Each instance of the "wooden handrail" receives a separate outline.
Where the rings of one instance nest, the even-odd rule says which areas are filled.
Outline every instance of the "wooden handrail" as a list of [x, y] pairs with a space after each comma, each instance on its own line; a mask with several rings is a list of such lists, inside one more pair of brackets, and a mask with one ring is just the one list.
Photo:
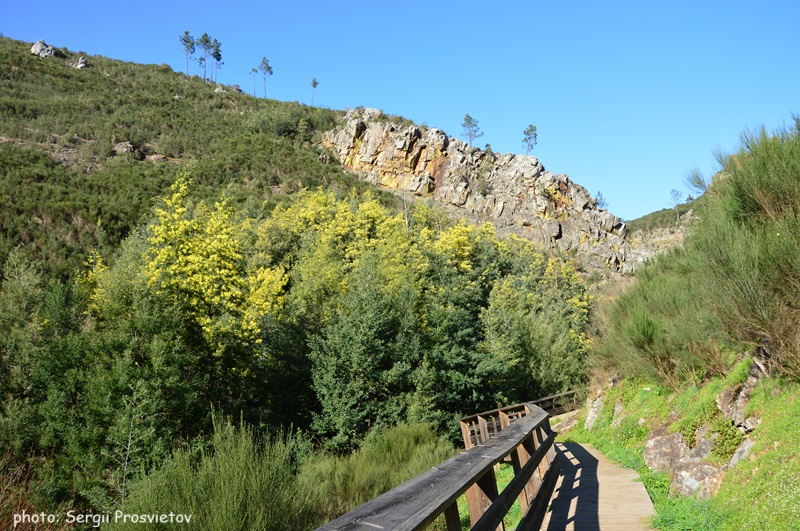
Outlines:
[[528, 411], [525, 406], [536, 405], [552, 416], [558, 415], [579, 408], [579, 400], [581, 393], [585, 393], [588, 389], [579, 389], [537, 399], [533, 401], [504, 407], [460, 418], [460, 422], [465, 448], [468, 449], [498, 433], [511, 422], [517, 418], [527, 415]]
[[[520, 404], [520, 410], [525, 412], [508, 423], [492, 437], [442, 463], [319, 528], [318, 531], [361, 530], [373, 531], [377, 529], [408, 531], [423, 529], [444, 513], [448, 531], [462, 530], [456, 500], [467, 491], [473, 529], [502, 530], [502, 519], [518, 496], [524, 513], [519, 529], [539, 529], [560, 470], [553, 446], [554, 434], [550, 429], [548, 414], [538, 406], [531, 404]], [[515, 476], [503, 492], [498, 494], [494, 470], [495, 465], [509, 459], [514, 467]]]

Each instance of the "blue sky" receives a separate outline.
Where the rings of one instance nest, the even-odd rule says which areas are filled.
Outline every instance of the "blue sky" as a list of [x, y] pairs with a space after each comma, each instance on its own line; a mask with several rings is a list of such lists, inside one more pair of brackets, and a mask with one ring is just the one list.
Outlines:
[[556, 1], [503, 2], [492, 8], [485, 2], [315, 2], [157, 2], [143, 0], [134, 3], [86, 1], [71, 5], [44, 0], [32, 5], [18, 0], [0, 0], [0, 31], [4, 36], [31, 42], [42, 39], [55, 46], [134, 62], [168, 64], [182, 73], [186, 61], [178, 37], [186, 30], [196, 37], [205, 32], [221, 41], [224, 64], [218, 82], [254, 89], [249, 72], [266, 55], [275, 72], [267, 83], [267, 97], [310, 103], [312, 77], [319, 79], [314, 103], [336, 109], [360, 106], [375, 107], [460, 136], [465, 113], [475, 118], [495, 152], [523, 153], [522, 132], [529, 124], [537, 125], [539, 142], [533, 152], [551, 172], [565, 173], [593, 193], [602, 192], [612, 212], [628, 220], [671, 205], [671, 189], [687, 190], [682, 179], [694, 167], [709, 175], [718, 168], [712, 152], [736, 150], [741, 131], [764, 126], [771, 130], [790, 122], [792, 113], [800, 113], [800, 3], [795, 0], [630, 2]]

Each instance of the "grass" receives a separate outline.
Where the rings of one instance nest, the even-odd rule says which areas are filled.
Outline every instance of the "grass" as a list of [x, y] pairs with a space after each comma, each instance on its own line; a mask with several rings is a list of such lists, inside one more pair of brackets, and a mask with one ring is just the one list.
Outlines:
[[[178, 450], [160, 469], [132, 487], [130, 496], [120, 509], [124, 514], [167, 514], [171, 513], [191, 515], [193, 527], [211, 531], [226, 529], [280, 530], [313, 528], [316, 523], [310, 504], [309, 494], [298, 489], [295, 479], [296, 459], [302, 448], [298, 441], [280, 435], [269, 438], [258, 438], [248, 426], [237, 428], [228, 423], [217, 420], [210, 448], [196, 455], [187, 450]], [[160, 524], [137, 524], [137, 529], [161, 529]], [[112, 522], [108, 529], [128, 529], [125, 523]]]
[[678, 205], [674, 208], [670, 209], [663, 209], [646, 215], [631, 221], [627, 222], [627, 228], [632, 233], [650, 231], [656, 229], [677, 227], [678, 223], [678, 216], [682, 216], [691, 210], [697, 208], [698, 202], [695, 200], [690, 202]]
[[[787, 529], [800, 520], [800, 444], [800, 434], [795, 421], [800, 417], [800, 385], [777, 378], [760, 380], [752, 395], [745, 414], [759, 417], [762, 422], [750, 436], [755, 443], [749, 458], [726, 470], [721, 487], [716, 497], [708, 500], [670, 495], [668, 474], [651, 472], [644, 463], [643, 454], [647, 434], [653, 427], [668, 425], [670, 431], [694, 432], [691, 428], [704, 424], [713, 426], [719, 417], [709, 414], [709, 405], [721, 390], [746, 380], [750, 360], [743, 360], [724, 378], [714, 378], [704, 386], [689, 385], [676, 392], [666, 387], [639, 379], [625, 379], [618, 386], [608, 389], [600, 416], [592, 431], [587, 431], [583, 425], [583, 414], [577, 427], [558, 436], [561, 441], [592, 444], [613, 461], [638, 472], [654, 504], [656, 516], [651, 524], [657, 529], [716, 530]], [[623, 402], [625, 415], [630, 415], [615, 427], [611, 425], [614, 407], [618, 400]], [[711, 461], [720, 464], [730, 459], [729, 451], [725, 456], [712, 456]], [[646, 424], [640, 427], [640, 417]]]

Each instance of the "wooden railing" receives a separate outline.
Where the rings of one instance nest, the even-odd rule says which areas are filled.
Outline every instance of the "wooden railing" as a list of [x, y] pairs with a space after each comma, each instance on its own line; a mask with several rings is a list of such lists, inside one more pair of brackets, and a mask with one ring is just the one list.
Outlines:
[[541, 398], [531, 402], [509, 406], [473, 415], [460, 419], [460, 425], [464, 441], [464, 447], [468, 449], [498, 433], [512, 421], [527, 414], [526, 406], [533, 405], [538, 406], [551, 416], [555, 416], [579, 408], [581, 400], [585, 399], [586, 389], [580, 389]]
[[[501, 422], [494, 435], [435, 467], [387, 492], [318, 529], [326, 531], [341, 530], [385, 530], [408, 531], [423, 529], [443, 513], [448, 531], [462, 530], [456, 501], [462, 494], [467, 493], [472, 530], [502, 530], [504, 517], [518, 498], [521, 504], [523, 516], [517, 530], [539, 530], [560, 471], [560, 466], [553, 447], [554, 433], [550, 430], [548, 413], [531, 402], [502, 409], [508, 421], [505, 425]], [[513, 466], [514, 478], [499, 494], [494, 473], [495, 465], [508, 460]]]

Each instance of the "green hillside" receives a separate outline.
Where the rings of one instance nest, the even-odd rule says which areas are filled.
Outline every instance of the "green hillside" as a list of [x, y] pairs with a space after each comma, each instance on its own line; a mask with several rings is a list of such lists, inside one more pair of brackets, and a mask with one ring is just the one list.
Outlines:
[[455, 450], [457, 417], [584, 385], [589, 344], [586, 329], [594, 298], [569, 261], [540, 252], [526, 239], [497, 237], [492, 227], [452, 222], [425, 201], [401, 206], [393, 197], [345, 174], [334, 159], [317, 147], [320, 132], [332, 126], [339, 112], [256, 98], [157, 66], [130, 64], [90, 55], [87, 69], [71, 68], [78, 55], [66, 50], [44, 59], [31, 55], [28, 44], [0, 38], [0, 267], [0, 527], [11, 527], [13, 514], [40, 512], [65, 515], [71, 508], [89, 513], [192, 511], [203, 529], [225, 529], [243, 517], [248, 529], [306, 529], [441, 461]]
[[[792, 124], [778, 131], [746, 133], [738, 151], [724, 158], [722, 176], [693, 206], [698, 216], [682, 246], [662, 254], [636, 273], [636, 282], [600, 313], [598, 347], [591, 353], [595, 374], [622, 376], [621, 384], [606, 390], [605, 402], [595, 427], [570, 434], [575, 440], [590, 441], [643, 474], [658, 512], [655, 524], [660, 529], [795, 529], [800, 512], [800, 499], [794, 486], [800, 484], [800, 443], [796, 423], [800, 385], [800, 322], [798, 308], [800, 291], [800, 119], [795, 117]], [[643, 455], [657, 429], [663, 434], [679, 434], [690, 449], [704, 436], [713, 440], [712, 452], [705, 463], [721, 468], [718, 494], [707, 500], [669, 495], [676, 474], [654, 474], [644, 463]], [[726, 466], [736, 452], [751, 447], [748, 457], [734, 466]], [[738, 419], [725, 404], [726, 396], [737, 396]]]
[[[253, 215], [265, 215], [285, 193], [324, 185], [341, 192], [368, 187], [347, 175], [313, 146], [317, 133], [332, 126], [338, 112], [298, 104], [258, 99], [224, 86], [225, 92], [215, 92], [217, 85], [174, 72], [168, 66], [127, 63], [99, 56], [88, 58], [89, 68], [75, 69], [68, 64], [77, 60], [78, 54], [62, 49], [58, 57], [41, 58], [30, 53], [30, 44], [0, 37], [0, 173], [0, 203], [6, 206], [0, 215], [0, 264], [12, 248], [22, 243], [25, 256], [39, 260], [43, 268], [65, 279], [95, 249], [107, 256], [150, 210], [154, 198], [166, 193], [176, 177], [190, 171], [194, 182], [193, 197], [211, 198], [224, 189], [236, 204], [246, 206]], [[115, 155], [114, 146], [128, 141], [133, 152]], [[376, 194], [390, 202], [390, 195]]]
[[[800, 120], [780, 131], [747, 135], [739, 151], [724, 160], [723, 175], [703, 197], [676, 209], [698, 214], [683, 245], [651, 260], [630, 278], [612, 279], [596, 295], [566, 258], [543, 253], [527, 240], [498, 237], [491, 225], [473, 226], [449, 219], [428, 202], [405, 203], [345, 173], [318, 141], [342, 112], [258, 98], [156, 65], [140, 65], [89, 55], [89, 69], [69, 66], [80, 55], [66, 49], [44, 60], [29, 53], [31, 44], [0, 38], [0, 528], [12, 528], [14, 514], [61, 514], [47, 529], [75, 529], [64, 517], [72, 510], [85, 514], [186, 512], [199, 529], [311, 529], [454, 454], [460, 416], [600, 382], [606, 399], [593, 428], [578, 427], [567, 437], [595, 444], [612, 457], [639, 470], [656, 505], [658, 529], [778, 529], [800, 517], [797, 421], [800, 377]], [[651, 472], [643, 463], [647, 437], [656, 430], [682, 434], [691, 446], [698, 429], [715, 439], [711, 463], [722, 466], [747, 437], [754, 445], [747, 460], [725, 469], [718, 496], [710, 500], [670, 495], [668, 474]], [[726, 416], [716, 401], [722, 392], [736, 393], [747, 383], [755, 360], [760, 368], [743, 411], [753, 421], [746, 430]], [[629, 229], [639, 234], [676, 224], [676, 210], [664, 210], [631, 222]]]

